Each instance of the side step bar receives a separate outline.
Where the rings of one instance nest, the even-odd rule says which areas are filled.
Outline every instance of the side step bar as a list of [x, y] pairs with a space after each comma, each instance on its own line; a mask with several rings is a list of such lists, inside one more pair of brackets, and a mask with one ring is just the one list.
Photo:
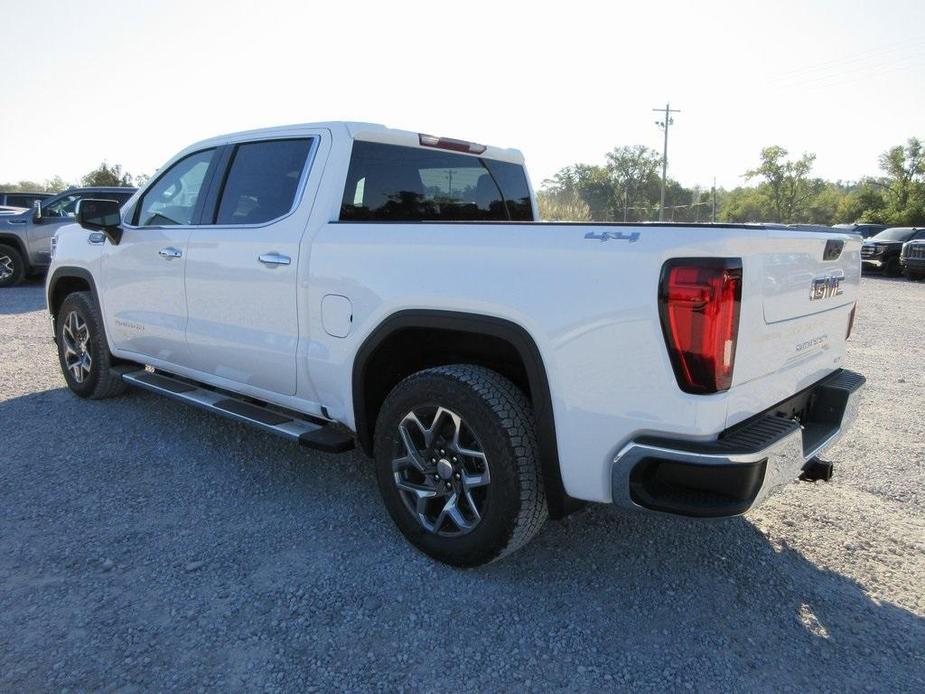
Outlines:
[[129, 384], [215, 413], [233, 420], [249, 424], [257, 428], [297, 441], [306, 447], [331, 453], [341, 453], [353, 449], [355, 445], [353, 437], [346, 433], [333, 428], [322, 420], [314, 420], [280, 412], [243, 400], [177, 378], [141, 369], [122, 374], [122, 379]]

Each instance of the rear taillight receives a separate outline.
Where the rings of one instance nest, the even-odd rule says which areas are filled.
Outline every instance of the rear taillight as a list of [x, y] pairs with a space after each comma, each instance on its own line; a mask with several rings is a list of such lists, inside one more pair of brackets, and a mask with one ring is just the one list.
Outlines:
[[661, 323], [668, 350], [679, 387], [685, 392], [703, 394], [728, 390], [731, 385], [735, 358], [741, 298], [742, 268], [740, 259], [687, 258], [669, 260], [663, 267], [660, 280], [659, 303]]
[[849, 317], [848, 325], [845, 340], [849, 339], [852, 331], [856, 315], [857, 303], [855, 302], [850, 312]]

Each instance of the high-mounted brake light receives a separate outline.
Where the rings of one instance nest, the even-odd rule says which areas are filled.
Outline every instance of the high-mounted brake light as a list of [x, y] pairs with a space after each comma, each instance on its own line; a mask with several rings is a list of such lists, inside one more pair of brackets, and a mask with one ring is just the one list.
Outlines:
[[475, 143], [451, 138], [440, 137], [424, 134], [419, 134], [419, 141], [422, 146], [444, 149], [452, 151], [476, 154], [482, 154], [487, 150], [487, 146]]
[[734, 367], [741, 298], [742, 270], [740, 259], [688, 258], [668, 260], [662, 268], [659, 292], [659, 311], [664, 337], [679, 387], [685, 392], [703, 394], [726, 391], [731, 385]]

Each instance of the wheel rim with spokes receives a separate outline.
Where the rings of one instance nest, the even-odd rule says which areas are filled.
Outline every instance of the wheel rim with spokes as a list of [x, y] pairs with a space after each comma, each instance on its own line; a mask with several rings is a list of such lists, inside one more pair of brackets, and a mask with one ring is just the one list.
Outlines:
[[76, 311], [71, 311], [66, 317], [62, 329], [62, 339], [64, 350], [64, 356], [65, 366], [77, 383], [83, 383], [90, 374], [92, 366], [92, 357], [89, 345], [90, 334], [87, 324]]
[[473, 531], [481, 520], [490, 476], [487, 458], [474, 432], [458, 414], [440, 406], [416, 408], [405, 415], [398, 425], [400, 451], [392, 462], [394, 482], [408, 511], [428, 533], [443, 536], [459, 536]]
[[15, 270], [13, 260], [9, 255], [2, 255], [0, 258], [0, 281], [5, 280], [12, 276]]

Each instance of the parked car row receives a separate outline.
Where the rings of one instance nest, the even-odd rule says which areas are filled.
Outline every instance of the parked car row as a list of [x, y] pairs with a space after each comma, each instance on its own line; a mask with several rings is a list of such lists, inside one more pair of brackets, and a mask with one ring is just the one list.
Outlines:
[[128, 201], [137, 189], [129, 187], [87, 187], [70, 189], [56, 195], [37, 193], [22, 194], [23, 199], [15, 198], [21, 194], [4, 193], [0, 198], [11, 203], [25, 203], [27, 198], [34, 198], [30, 203], [32, 209], [6, 206], [10, 213], [3, 214], [0, 208], [0, 288], [16, 285], [29, 275], [42, 274], [51, 262], [51, 240], [60, 227], [75, 220], [78, 204], [82, 199], [103, 199], [116, 201], [121, 205]]
[[925, 278], [925, 227], [893, 227], [884, 230], [864, 242], [861, 252], [862, 269], [866, 271], [879, 271], [887, 276], [897, 277], [904, 272], [909, 279], [915, 280]]

